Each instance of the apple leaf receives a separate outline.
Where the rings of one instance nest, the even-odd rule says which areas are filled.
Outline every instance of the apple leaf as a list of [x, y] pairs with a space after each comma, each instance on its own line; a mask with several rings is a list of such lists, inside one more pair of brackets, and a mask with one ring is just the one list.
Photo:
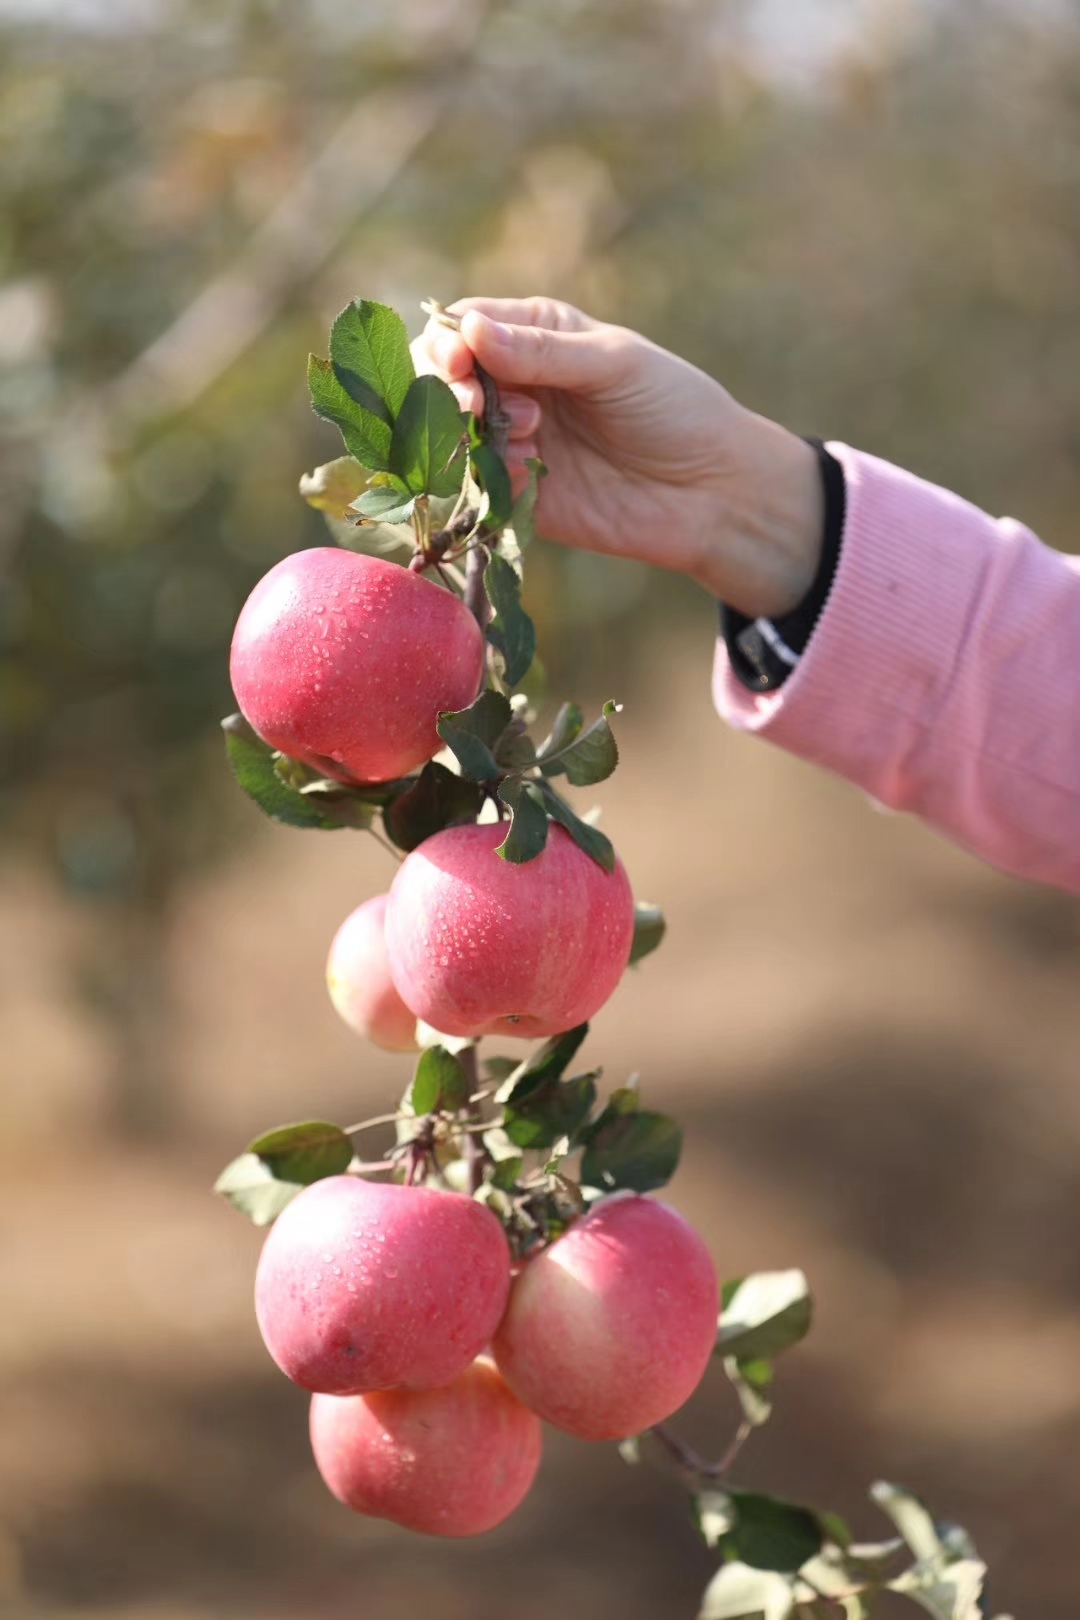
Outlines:
[[729, 1559], [737, 1560], [753, 1568], [792, 1575], [819, 1553], [824, 1543], [824, 1533], [818, 1517], [809, 1509], [759, 1493], [732, 1489], [726, 1492], [734, 1511], [734, 1526], [717, 1543]]
[[392, 524], [404, 524], [411, 520], [415, 507], [415, 497], [398, 487], [376, 487], [367, 488], [351, 505], [350, 511], [373, 522]]
[[354, 1156], [350, 1138], [338, 1127], [325, 1121], [308, 1121], [277, 1128], [261, 1135], [249, 1144], [247, 1151], [257, 1156], [277, 1179], [304, 1185], [345, 1172]]
[[283, 757], [262, 741], [238, 713], [222, 721], [228, 759], [240, 788], [270, 817], [289, 826], [305, 829], [334, 830], [344, 827], [365, 828], [371, 824], [373, 809], [339, 784], [327, 782], [324, 791], [315, 792], [311, 789], [323, 786], [319, 778], [309, 782], [303, 792], [284, 781], [277, 765]]
[[584, 724], [584, 716], [579, 706], [572, 702], [564, 702], [558, 711], [551, 732], [538, 751], [538, 758], [551, 755], [567, 747], [580, 732]]
[[389, 466], [413, 495], [449, 496], [461, 488], [463, 468], [455, 463], [464, 441], [465, 419], [449, 386], [434, 374], [415, 378], [410, 385], [394, 424]]
[[316, 414], [338, 427], [349, 451], [363, 466], [374, 471], [385, 470], [390, 467], [392, 431], [388, 422], [352, 397], [335, 372], [332, 362], [310, 354], [308, 365], [308, 381], [312, 405]]
[[741, 1359], [726, 1357], [723, 1361], [724, 1370], [735, 1390], [747, 1422], [754, 1428], [763, 1426], [772, 1417], [773, 1405], [770, 1393], [774, 1375], [773, 1363], [767, 1359]]
[[505, 781], [499, 788], [499, 799], [512, 813], [507, 835], [495, 851], [501, 858], [513, 864], [524, 864], [536, 858], [546, 847], [549, 823], [542, 799], [536, 787], [520, 778]]
[[595, 1105], [597, 1070], [563, 1081], [549, 1075], [538, 1084], [531, 1084], [505, 1103], [502, 1127], [512, 1143], [523, 1149], [548, 1149], [566, 1137], [571, 1143]]
[[628, 1189], [643, 1193], [666, 1185], [674, 1173], [681, 1153], [683, 1131], [674, 1120], [664, 1114], [638, 1110], [624, 1114], [612, 1114], [609, 1105], [594, 1126], [582, 1134], [586, 1145], [580, 1172], [582, 1184], [607, 1192]]
[[497, 553], [491, 553], [484, 577], [484, 584], [495, 615], [487, 630], [488, 638], [502, 656], [506, 683], [511, 688], [517, 686], [527, 673], [536, 651], [536, 631], [533, 621], [521, 606], [521, 583], [515, 569]]
[[503, 460], [489, 443], [479, 443], [472, 448], [470, 454], [471, 467], [475, 480], [488, 499], [488, 507], [482, 518], [486, 529], [499, 530], [510, 522], [514, 503], [509, 473]]
[[811, 1329], [813, 1302], [805, 1274], [798, 1270], [754, 1274], [728, 1282], [723, 1288], [721, 1320], [715, 1349], [719, 1355], [742, 1360], [769, 1359], [801, 1341]]
[[547, 468], [541, 460], [531, 457], [525, 464], [529, 475], [527, 484], [516, 498], [510, 517], [510, 525], [519, 549], [523, 551], [529, 543], [537, 537], [535, 517], [541, 481], [547, 474]]
[[[583, 1024], [552, 1038], [523, 1061], [515, 1065], [496, 1093], [495, 1102], [520, 1104], [533, 1089], [538, 1089], [553, 1079], [561, 1079], [588, 1034], [588, 1024]], [[485, 1069], [494, 1076], [496, 1072], [493, 1066], [506, 1061], [495, 1058], [485, 1061]]]
[[483, 692], [468, 709], [440, 714], [437, 724], [438, 734], [454, 754], [466, 775], [478, 782], [496, 781], [504, 774], [494, 756], [494, 747], [514, 716], [509, 701], [502, 694], [488, 690]]
[[302, 1189], [304, 1184], [279, 1180], [256, 1154], [244, 1153], [232, 1161], [215, 1181], [214, 1190], [259, 1227], [269, 1226]]
[[698, 1620], [794, 1620], [797, 1614], [794, 1581], [780, 1575], [755, 1569], [737, 1561], [724, 1565], [707, 1587]]
[[628, 965], [634, 965], [657, 949], [663, 940], [667, 926], [664, 914], [659, 907], [643, 902], [636, 902], [634, 910], [634, 930]]
[[332, 326], [329, 347], [331, 360], [343, 385], [354, 399], [388, 423], [392, 423], [400, 411], [415, 375], [406, 327], [400, 316], [391, 307], [367, 300], [354, 300], [338, 315]]
[[383, 823], [392, 842], [400, 849], [410, 852], [436, 833], [449, 826], [471, 823], [477, 819], [484, 800], [482, 789], [474, 782], [456, 775], [441, 763], [432, 761], [427, 763], [413, 784], [383, 808]]
[[613, 872], [615, 867], [615, 850], [607, 836], [582, 820], [546, 780], [539, 784], [549, 816], [566, 830], [582, 850], [599, 864], [606, 871]]
[[371, 474], [352, 455], [338, 458], [315, 469], [312, 473], [302, 475], [299, 484], [300, 495], [313, 509], [323, 512], [330, 518], [342, 521], [347, 519], [349, 508], [367, 487]]
[[608, 722], [610, 716], [618, 711], [618, 705], [610, 701], [605, 703], [602, 716], [556, 753], [548, 754], [542, 750], [537, 760], [545, 776], [565, 774], [573, 786], [593, 785], [609, 777], [618, 765], [618, 751], [615, 739]]
[[441, 1046], [428, 1047], [421, 1055], [409, 1094], [409, 1103], [415, 1115], [420, 1116], [439, 1111], [454, 1111], [464, 1107], [468, 1102], [470, 1091], [468, 1079], [458, 1058]]

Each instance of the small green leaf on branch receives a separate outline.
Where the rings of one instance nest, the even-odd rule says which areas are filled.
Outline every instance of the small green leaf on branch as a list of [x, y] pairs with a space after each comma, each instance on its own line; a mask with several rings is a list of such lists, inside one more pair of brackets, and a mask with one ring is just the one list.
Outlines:
[[728, 1357], [723, 1360], [724, 1371], [732, 1384], [739, 1399], [746, 1421], [754, 1428], [763, 1426], [771, 1418], [773, 1407], [769, 1393], [774, 1375], [772, 1363], [766, 1359], [739, 1359]]
[[414, 784], [393, 799], [383, 810], [383, 822], [390, 840], [400, 849], [410, 852], [431, 836], [447, 827], [475, 822], [484, 801], [483, 791], [475, 782], [459, 776], [440, 763], [432, 761], [426, 764]]
[[304, 1184], [279, 1180], [257, 1155], [249, 1152], [239, 1156], [228, 1165], [215, 1182], [213, 1190], [223, 1197], [258, 1227], [269, 1226], [302, 1189]]
[[530, 458], [525, 463], [528, 473], [528, 482], [515, 501], [509, 521], [519, 548], [523, 552], [528, 544], [537, 537], [535, 517], [541, 481], [547, 474], [547, 468], [540, 459]]
[[625, 1114], [613, 1114], [609, 1105], [594, 1126], [582, 1134], [586, 1145], [580, 1172], [582, 1185], [608, 1192], [626, 1189], [644, 1193], [666, 1185], [674, 1173], [681, 1153], [683, 1131], [674, 1120], [663, 1114], [640, 1110]]
[[494, 756], [495, 745], [512, 721], [513, 713], [508, 699], [499, 693], [486, 689], [468, 709], [440, 714], [437, 724], [438, 734], [455, 755], [464, 773], [475, 781], [488, 782], [499, 780], [503, 773]]
[[551, 732], [538, 751], [538, 758], [549, 756], [562, 751], [578, 736], [584, 724], [583, 712], [575, 702], [564, 702], [557, 713]]
[[419, 1059], [414, 1079], [408, 1095], [409, 1105], [417, 1117], [440, 1111], [453, 1112], [467, 1105], [470, 1093], [468, 1079], [458, 1058], [441, 1046], [433, 1046], [426, 1049]]
[[513, 778], [503, 782], [498, 791], [499, 800], [511, 811], [511, 819], [506, 836], [495, 853], [512, 864], [524, 864], [536, 858], [546, 847], [549, 823], [543, 800], [537, 788], [520, 778]]
[[330, 358], [350, 393], [375, 414], [380, 415], [390, 424], [400, 411], [415, 374], [406, 327], [400, 316], [391, 307], [368, 300], [354, 300], [338, 315], [332, 326], [329, 346]]
[[417, 378], [411, 383], [394, 425], [388, 465], [413, 495], [449, 496], [457, 492], [462, 485], [463, 467], [459, 462], [459, 453], [464, 443], [465, 419], [448, 384], [433, 374]]
[[[563, 1075], [587, 1036], [589, 1027], [586, 1023], [553, 1037], [523, 1061], [517, 1064], [500, 1086], [495, 1096], [496, 1103], [514, 1102], [519, 1104], [530, 1092]], [[501, 1062], [494, 1058], [485, 1061], [485, 1069], [490, 1073], [496, 1072], [488, 1066]]]
[[761, 1493], [730, 1490], [727, 1494], [734, 1510], [734, 1526], [723, 1538], [721, 1545], [728, 1557], [758, 1569], [792, 1575], [820, 1552], [824, 1542], [824, 1533], [816, 1514], [808, 1509]]
[[562, 749], [550, 755], [542, 750], [537, 759], [544, 776], [566, 775], [573, 786], [590, 786], [604, 780], [612, 774], [618, 765], [618, 747], [608, 722], [610, 716], [618, 712], [619, 706], [611, 701], [605, 703], [602, 716]]
[[657, 949], [663, 940], [667, 926], [664, 914], [659, 907], [643, 902], [636, 902], [634, 910], [634, 930], [629, 961], [629, 965], [634, 965]]
[[350, 511], [372, 522], [391, 524], [403, 524], [411, 522], [416, 504], [416, 497], [400, 487], [396, 478], [393, 483], [385, 486], [375, 485], [366, 489], [351, 505]]
[[350, 506], [367, 487], [371, 474], [351, 455], [338, 458], [315, 469], [312, 473], [301, 475], [299, 492], [308, 505], [333, 519], [345, 521]]
[[521, 584], [514, 567], [496, 552], [492, 552], [484, 576], [484, 584], [495, 615], [487, 630], [488, 638], [503, 657], [506, 684], [512, 688], [522, 681], [531, 666], [536, 650], [536, 631], [532, 620], [521, 606]]
[[529, 1089], [516, 1092], [504, 1107], [503, 1128], [512, 1143], [523, 1149], [551, 1148], [566, 1138], [568, 1146], [588, 1117], [596, 1101], [596, 1071], [563, 1081], [550, 1077], [540, 1084], [530, 1084]]
[[317, 793], [310, 791], [320, 779], [309, 781], [303, 791], [285, 781], [277, 767], [282, 757], [260, 739], [241, 715], [233, 715], [222, 721], [228, 759], [239, 786], [270, 817], [292, 827], [319, 830], [334, 830], [347, 826], [363, 829], [371, 824], [373, 809], [339, 784], [327, 783], [324, 791]]
[[706, 1589], [698, 1620], [794, 1620], [797, 1612], [793, 1579], [752, 1568], [741, 1562], [725, 1563]]
[[615, 852], [610, 840], [604, 834], [581, 819], [546, 780], [538, 784], [543, 795], [549, 816], [566, 830], [582, 850], [608, 872], [613, 872], [615, 868]]
[[341, 382], [331, 362], [310, 354], [308, 365], [308, 382], [312, 405], [316, 414], [338, 427], [349, 451], [363, 466], [373, 471], [387, 470], [390, 466], [392, 431], [389, 422], [354, 399]]
[[499, 530], [510, 522], [514, 506], [510, 477], [504, 461], [490, 444], [480, 443], [472, 448], [470, 455], [472, 472], [477, 484], [487, 498], [487, 509], [482, 511], [482, 521], [488, 530]]
[[352, 1145], [347, 1135], [337, 1126], [324, 1121], [308, 1121], [277, 1128], [261, 1135], [249, 1144], [247, 1151], [258, 1156], [277, 1179], [307, 1185], [330, 1176], [341, 1174], [348, 1168], [353, 1156]]
[[720, 1356], [742, 1360], [756, 1360], [772, 1358], [802, 1340], [809, 1331], [812, 1322], [813, 1302], [806, 1277], [800, 1270], [760, 1273], [726, 1283], [722, 1293], [722, 1309], [716, 1348]]

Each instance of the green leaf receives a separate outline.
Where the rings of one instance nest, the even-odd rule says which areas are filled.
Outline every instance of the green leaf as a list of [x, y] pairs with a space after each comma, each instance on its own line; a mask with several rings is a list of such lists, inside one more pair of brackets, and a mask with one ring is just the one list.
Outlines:
[[618, 711], [618, 706], [610, 701], [605, 703], [602, 716], [555, 756], [548, 757], [541, 753], [539, 761], [542, 772], [547, 776], [565, 774], [572, 785], [579, 786], [593, 785], [609, 777], [617, 767], [619, 757], [616, 741], [608, 723], [609, 717]]
[[270, 1225], [299, 1192], [303, 1190], [303, 1184], [280, 1181], [257, 1155], [247, 1152], [234, 1159], [220, 1175], [214, 1185], [214, 1190], [250, 1219], [255, 1226], [262, 1227]]
[[371, 474], [352, 456], [343, 456], [319, 467], [309, 474], [301, 475], [299, 492], [308, 505], [334, 519], [341, 521], [347, 519], [349, 507], [366, 488]]
[[335, 372], [332, 362], [310, 354], [308, 364], [308, 382], [313, 408], [318, 415], [338, 427], [351, 454], [365, 467], [373, 471], [385, 470], [390, 467], [392, 431], [387, 422], [351, 397]]
[[401, 524], [410, 522], [415, 509], [415, 497], [394, 487], [373, 487], [367, 489], [352, 505], [350, 510], [371, 521], [392, 524]]
[[440, 1111], [455, 1111], [467, 1105], [470, 1093], [468, 1079], [458, 1058], [441, 1046], [431, 1046], [421, 1054], [408, 1098], [410, 1107], [415, 1115], [420, 1116]]
[[551, 732], [538, 751], [538, 757], [548, 756], [560, 751], [571, 743], [580, 732], [584, 724], [584, 717], [581, 709], [576, 703], [567, 702], [562, 704], [557, 713]]
[[481, 1060], [481, 1065], [487, 1079], [494, 1081], [501, 1086], [510, 1076], [518, 1073], [521, 1067], [520, 1059], [502, 1055], [492, 1055]]
[[498, 531], [510, 522], [514, 505], [510, 476], [503, 460], [489, 444], [482, 443], [471, 449], [471, 463], [473, 475], [480, 488], [488, 497], [488, 508], [482, 520], [487, 529]]
[[795, 1620], [796, 1607], [793, 1581], [782, 1576], [749, 1567], [742, 1563], [726, 1563], [713, 1579], [706, 1590], [698, 1620]]
[[885, 1481], [879, 1481], [872, 1486], [869, 1494], [872, 1500], [891, 1520], [916, 1559], [925, 1563], [943, 1562], [947, 1555], [933, 1517], [923, 1502], [913, 1493], [904, 1488]]
[[760, 1427], [769, 1421], [774, 1408], [769, 1394], [774, 1376], [772, 1363], [766, 1359], [744, 1360], [728, 1357], [723, 1360], [724, 1371], [735, 1389], [746, 1420], [754, 1427]]
[[353, 398], [390, 424], [398, 416], [415, 375], [406, 327], [398, 314], [387, 306], [369, 300], [354, 300], [334, 321], [330, 336], [330, 357]]
[[526, 1093], [507, 1102], [504, 1108], [503, 1128], [512, 1143], [523, 1149], [539, 1149], [552, 1147], [563, 1138], [573, 1139], [589, 1115], [596, 1101], [595, 1071], [564, 1081], [551, 1077], [539, 1085], [532, 1085]]
[[348, 1136], [337, 1126], [324, 1121], [308, 1121], [277, 1128], [261, 1135], [249, 1144], [247, 1151], [257, 1156], [278, 1180], [306, 1186], [323, 1178], [343, 1174], [353, 1159], [353, 1148]]
[[323, 793], [310, 792], [317, 782], [310, 783], [308, 790], [300, 791], [284, 782], [275, 765], [281, 757], [258, 737], [241, 715], [233, 715], [222, 721], [228, 758], [237, 781], [246, 794], [270, 817], [289, 826], [305, 829], [335, 830], [345, 826], [367, 827], [372, 819], [372, 809], [336, 783], [327, 783]]
[[427, 763], [413, 785], [393, 799], [383, 810], [383, 820], [388, 836], [398, 848], [410, 852], [431, 836], [449, 826], [471, 823], [476, 820], [484, 801], [483, 792], [476, 783], [457, 775], [441, 764], [432, 761]]
[[[498, 1103], [512, 1102], [519, 1105], [532, 1089], [538, 1089], [552, 1079], [559, 1079], [563, 1075], [587, 1036], [589, 1027], [587, 1022], [554, 1037], [516, 1066], [499, 1088], [495, 1098]], [[485, 1067], [498, 1063], [498, 1059], [486, 1060]]]
[[657, 949], [662, 941], [666, 932], [666, 921], [663, 911], [657, 906], [642, 902], [636, 902], [634, 909], [634, 930], [629, 961], [629, 965], [633, 965]]
[[623, 1189], [645, 1192], [664, 1186], [674, 1174], [681, 1152], [683, 1131], [674, 1120], [660, 1113], [641, 1111], [610, 1117], [605, 1116], [590, 1133], [580, 1172], [582, 1184], [607, 1191]]
[[510, 772], [528, 771], [535, 763], [535, 747], [525, 728], [524, 722], [519, 718], [515, 718], [499, 740], [495, 750], [495, 757], [500, 766]]
[[525, 464], [529, 474], [527, 483], [515, 501], [509, 522], [519, 547], [522, 551], [537, 535], [535, 516], [541, 480], [547, 475], [547, 469], [543, 462], [535, 458], [529, 458]]
[[390, 470], [397, 474], [412, 493], [442, 496], [453, 494], [462, 486], [462, 469], [451, 467], [463, 443], [465, 419], [449, 386], [433, 374], [417, 378], [411, 383], [394, 425], [390, 456]]
[[760, 1493], [731, 1490], [726, 1493], [730, 1498], [735, 1514], [735, 1525], [723, 1538], [723, 1549], [727, 1556], [753, 1568], [794, 1575], [807, 1561], [819, 1554], [825, 1539], [818, 1517], [810, 1510]]
[[547, 782], [538, 783], [550, 817], [561, 825], [570, 835], [582, 850], [608, 872], [614, 872], [616, 859], [614, 848], [609, 839], [602, 832], [583, 821]]
[[532, 620], [521, 606], [521, 583], [513, 567], [496, 552], [492, 552], [484, 576], [484, 584], [496, 617], [488, 629], [488, 636], [503, 658], [506, 684], [512, 688], [518, 685], [530, 668], [536, 649], [536, 631]]
[[541, 794], [532, 784], [519, 778], [506, 781], [499, 787], [499, 798], [512, 813], [507, 835], [495, 851], [501, 858], [513, 864], [525, 864], [540, 855], [546, 846], [548, 833], [548, 819]]
[[444, 713], [439, 716], [437, 727], [440, 738], [450, 747], [466, 775], [479, 782], [496, 781], [504, 774], [494, 757], [493, 749], [514, 716], [509, 700], [499, 693], [487, 689], [465, 710]]
[[745, 1360], [770, 1359], [801, 1341], [811, 1329], [813, 1303], [806, 1277], [800, 1270], [756, 1274], [725, 1284], [722, 1296], [722, 1310], [716, 1348], [719, 1355]]
[[888, 1590], [907, 1596], [937, 1620], [983, 1620], [984, 1610], [981, 1602], [987, 1567], [979, 1560], [961, 1560], [942, 1568], [914, 1568], [888, 1583]]

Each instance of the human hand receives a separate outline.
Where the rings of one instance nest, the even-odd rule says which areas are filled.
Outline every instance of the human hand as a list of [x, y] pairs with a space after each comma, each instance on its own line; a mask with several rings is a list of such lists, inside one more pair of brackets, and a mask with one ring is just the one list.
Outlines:
[[541, 486], [536, 521], [545, 537], [566, 545], [636, 559], [688, 574], [711, 593], [750, 616], [784, 614], [797, 604], [813, 581], [821, 546], [823, 503], [816, 455], [800, 438], [742, 407], [708, 375], [631, 330], [597, 321], [569, 305], [543, 298], [520, 300], [469, 298], [450, 307], [461, 328], [455, 332], [434, 316], [413, 348], [418, 371], [438, 372], [451, 384], [463, 408], [483, 414], [483, 395], [473, 367], [477, 360], [496, 382], [511, 425], [507, 458], [511, 475], [520, 485], [528, 458], [540, 456], [550, 473]]

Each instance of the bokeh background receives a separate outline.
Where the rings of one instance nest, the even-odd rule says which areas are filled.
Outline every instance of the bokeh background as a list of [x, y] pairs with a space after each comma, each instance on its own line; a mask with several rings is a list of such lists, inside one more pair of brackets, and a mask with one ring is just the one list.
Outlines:
[[[308, 835], [269, 826], [228, 782], [220, 746], [231, 622], [254, 580], [285, 552], [324, 538], [296, 480], [337, 448], [307, 407], [303, 359], [352, 295], [391, 301], [419, 328], [421, 297], [545, 291], [640, 328], [709, 369], [757, 410], [898, 460], [1068, 547], [1080, 533], [1080, 29], [1065, 0], [816, 0], [0, 0], [0, 1609], [20, 1620], [369, 1620], [691, 1616], [711, 1566], [672, 1487], [602, 1449], [552, 1441], [537, 1492], [506, 1528], [478, 1544], [440, 1545], [355, 1519], [325, 1496], [306, 1454], [304, 1403], [261, 1352], [249, 1306], [258, 1236], [208, 1192], [216, 1171], [257, 1130], [288, 1118], [382, 1111], [404, 1085], [403, 1062], [364, 1051], [336, 1021], [322, 987], [324, 952], [345, 911], [390, 881], [389, 857], [362, 834]], [[528, 581], [554, 694], [621, 698], [624, 765], [599, 796], [640, 895], [666, 905], [670, 938], [596, 1022], [591, 1051], [613, 1081], [640, 1069], [648, 1096], [690, 1128], [673, 1199], [702, 1226], [723, 1272], [803, 1264], [820, 1301], [816, 1334], [783, 1370], [778, 1417], [747, 1454], [744, 1479], [848, 1512], [867, 1535], [878, 1531], [864, 1488], [877, 1475], [903, 1480], [970, 1527], [994, 1569], [993, 1605], [1026, 1620], [1074, 1620], [1080, 1483], [1080, 915], [1076, 902], [993, 875], [906, 819], [877, 814], [855, 791], [722, 729], [708, 706], [712, 605], [671, 579], [539, 548]], [[734, 1417], [718, 1382], [685, 1421], [704, 1444], [724, 1438]]]

